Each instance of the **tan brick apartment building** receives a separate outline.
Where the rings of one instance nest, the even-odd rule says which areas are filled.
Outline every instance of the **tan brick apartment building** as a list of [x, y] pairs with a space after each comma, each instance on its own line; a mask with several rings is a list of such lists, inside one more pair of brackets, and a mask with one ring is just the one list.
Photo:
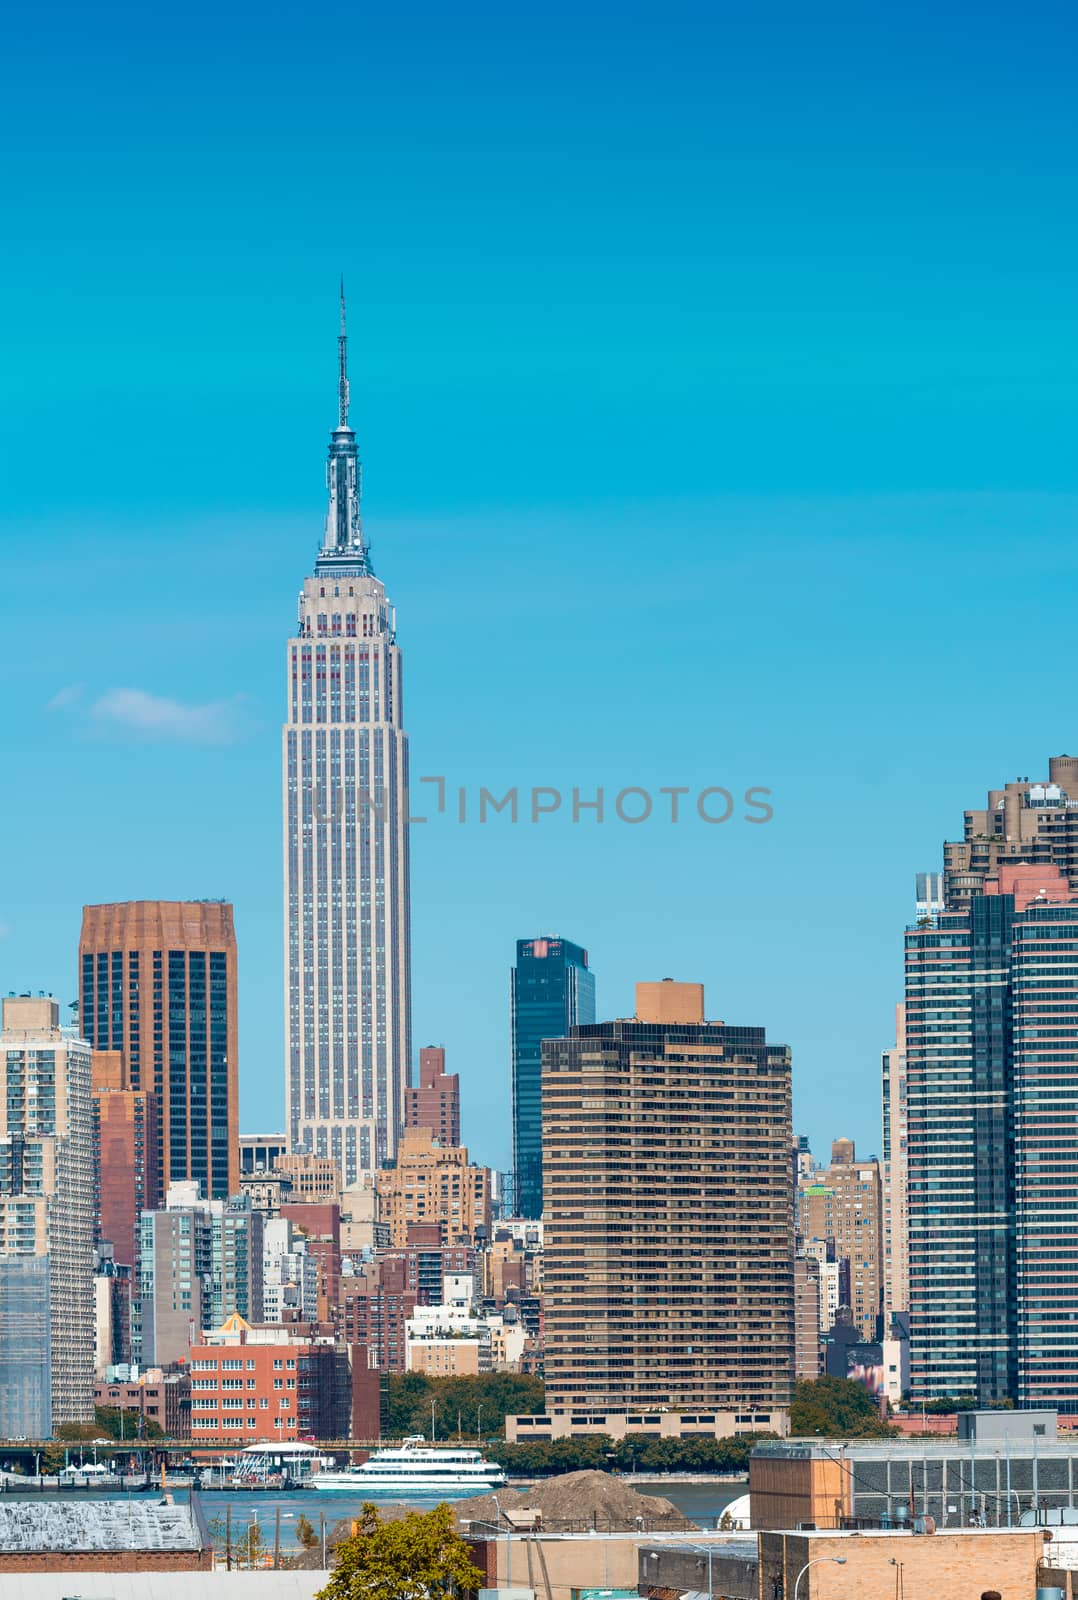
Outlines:
[[794, 1351], [790, 1051], [766, 1041], [764, 1030], [704, 1021], [703, 985], [666, 982], [638, 984], [635, 1018], [579, 1027], [542, 1047], [545, 1226], [544, 1293], [546, 1399], [551, 1413], [569, 1413], [574, 1426], [647, 1432], [664, 1412], [682, 1412], [705, 1431], [727, 1413], [744, 1429], [779, 1425], [775, 1413], [789, 1403]]
[[395, 1165], [377, 1173], [376, 1182], [380, 1221], [389, 1227], [392, 1248], [404, 1248], [409, 1242], [408, 1229], [416, 1223], [434, 1224], [440, 1229], [442, 1245], [473, 1243], [478, 1233], [485, 1239], [491, 1238], [491, 1169], [469, 1164], [467, 1147], [443, 1147], [428, 1128], [406, 1129], [398, 1144]]

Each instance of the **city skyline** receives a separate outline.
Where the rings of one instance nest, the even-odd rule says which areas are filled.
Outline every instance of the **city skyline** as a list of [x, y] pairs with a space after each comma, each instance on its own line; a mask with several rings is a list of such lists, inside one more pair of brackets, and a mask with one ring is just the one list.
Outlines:
[[[628, 1014], [635, 973], [676, 971], [706, 981], [718, 1016], [761, 1016], [795, 1051], [795, 1122], [821, 1154], [838, 1135], [881, 1154], [876, 1063], [890, 1039], [915, 872], [938, 868], [939, 826], [990, 780], [1039, 770], [1040, 752], [1074, 747], [1062, 681], [1047, 679], [1032, 703], [1020, 673], [993, 684], [991, 705], [956, 719], [953, 693], [977, 637], [1025, 642], [1047, 594], [1064, 607], [1078, 591], [1071, 272], [1069, 60], [1074, 18], [1050, 7], [1039, 28], [935, 29], [928, 61], [919, 28], [882, 18], [731, 22], [690, 7], [682, 47], [657, 53], [648, 21], [572, 20], [557, 11], [548, 32], [505, 20], [480, 49], [432, 8], [416, 31], [391, 18], [362, 18], [362, 89], [344, 133], [324, 94], [324, 37], [312, 19], [288, 30], [236, 6], [214, 19], [221, 52], [208, 62], [145, 18], [114, 57], [90, 18], [69, 16], [61, 51], [28, 14], [13, 32], [10, 112], [34, 138], [10, 197], [21, 227], [4, 264], [9, 379], [2, 404], [7, 747], [23, 768], [63, 761], [78, 775], [81, 827], [71, 827], [68, 785], [15, 786], [8, 825], [21, 844], [0, 889], [0, 988], [75, 996], [74, 950], [81, 904], [153, 896], [230, 898], [241, 945], [241, 1117], [246, 1130], [284, 1127], [278, 785], [280, 643], [318, 518], [338, 272], [348, 279], [357, 349], [353, 382], [375, 561], [401, 605], [415, 773], [446, 778], [448, 810], [414, 829], [415, 1042], [442, 1041], [461, 1076], [465, 1141], [498, 1167], [509, 1163], [510, 1052], [503, 979], [516, 938], [541, 927], [580, 931], [602, 976], [605, 1014]], [[456, 791], [684, 786], [770, 787], [776, 815], [766, 827], [570, 822], [455, 821]], [[48, 560], [48, 635], [34, 606]], [[562, 123], [548, 115], [552, 89], [572, 110]], [[286, 138], [276, 122], [282, 102], [297, 108]], [[823, 1120], [838, 1091], [846, 1126]], [[32, 63], [50, 61], [47, 96]]]

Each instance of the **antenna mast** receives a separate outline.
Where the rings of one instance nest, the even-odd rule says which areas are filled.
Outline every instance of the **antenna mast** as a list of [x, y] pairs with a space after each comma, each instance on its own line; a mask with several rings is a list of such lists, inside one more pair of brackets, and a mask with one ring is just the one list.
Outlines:
[[339, 409], [338, 429], [348, 428], [349, 407], [350, 399], [347, 366], [346, 306], [343, 279], [342, 274], [340, 285], [340, 325], [338, 342], [339, 358], [339, 383], [338, 387]]

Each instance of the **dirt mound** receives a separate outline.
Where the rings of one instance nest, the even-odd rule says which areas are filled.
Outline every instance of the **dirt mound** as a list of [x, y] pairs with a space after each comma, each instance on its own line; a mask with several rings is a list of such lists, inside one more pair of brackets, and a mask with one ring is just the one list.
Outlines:
[[[639, 1518], [648, 1530], [697, 1530], [697, 1525], [683, 1516], [667, 1498], [639, 1495], [622, 1479], [602, 1471], [578, 1471], [541, 1481], [524, 1491], [502, 1488], [496, 1496], [502, 1511], [533, 1510], [541, 1513], [543, 1527], [556, 1532], [571, 1524], [577, 1528], [596, 1527], [599, 1531], [632, 1530]], [[458, 1530], [468, 1532], [467, 1523], [488, 1523], [491, 1527], [470, 1530], [481, 1537], [504, 1532], [506, 1526], [490, 1493], [454, 1503]], [[340, 1504], [327, 1509], [326, 1546], [329, 1553], [352, 1534], [352, 1518], [360, 1513], [360, 1496], [342, 1518]], [[287, 1565], [298, 1568], [321, 1568], [321, 1541], [313, 1551], [297, 1551], [294, 1546], [287, 1551]], [[401, 1518], [418, 1508], [398, 1503], [379, 1503], [378, 1512], [383, 1521]], [[317, 1533], [322, 1506], [307, 1513]]]
[[[542, 1481], [525, 1490], [498, 1490], [497, 1499], [502, 1511], [535, 1510], [541, 1512], [543, 1525], [552, 1529], [559, 1523], [585, 1523], [602, 1529], [611, 1525], [632, 1527], [639, 1518], [649, 1527], [691, 1531], [697, 1527], [666, 1498], [640, 1495], [621, 1478], [597, 1469], [570, 1473]], [[492, 1495], [488, 1494], [457, 1502], [455, 1508], [459, 1527], [466, 1521], [498, 1523], [505, 1528]]]

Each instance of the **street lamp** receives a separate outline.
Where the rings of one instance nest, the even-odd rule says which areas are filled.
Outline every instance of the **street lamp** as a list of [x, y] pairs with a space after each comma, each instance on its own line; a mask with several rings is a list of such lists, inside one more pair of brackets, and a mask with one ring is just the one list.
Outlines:
[[482, 1402], [479, 1402], [477, 1412], [477, 1443], [481, 1449], [482, 1443], [481, 1422], [482, 1406]]
[[846, 1557], [820, 1557], [806, 1563], [799, 1572], [795, 1581], [793, 1600], [797, 1600], [800, 1582], [809, 1569], [816, 1565], [828, 1563], [841, 1565], [846, 1564]]

